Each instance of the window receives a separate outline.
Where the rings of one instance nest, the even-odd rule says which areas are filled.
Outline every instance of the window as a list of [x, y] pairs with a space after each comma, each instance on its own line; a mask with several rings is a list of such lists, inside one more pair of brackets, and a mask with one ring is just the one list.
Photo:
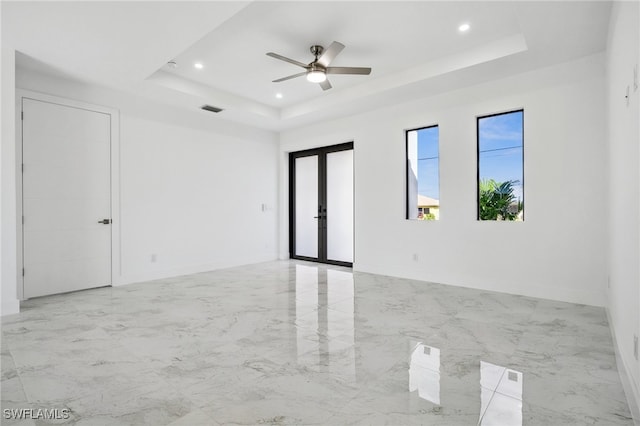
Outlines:
[[523, 128], [523, 110], [486, 116], [477, 118], [478, 156], [478, 220], [497, 220], [520, 221], [524, 219]]
[[406, 163], [407, 181], [406, 218], [421, 220], [439, 220], [439, 129], [437, 125], [428, 127], [410, 130], [406, 131], [406, 149], [407, 159]]

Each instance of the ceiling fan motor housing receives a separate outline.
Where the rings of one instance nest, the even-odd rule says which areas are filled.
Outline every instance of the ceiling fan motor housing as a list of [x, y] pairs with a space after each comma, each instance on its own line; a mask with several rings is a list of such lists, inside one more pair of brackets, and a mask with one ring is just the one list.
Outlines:
[[326, 74], [326, 67], [323, 66], [319, 64], [314, 61], [315, 62], [310, 63], [308, 67], [308, 72], [325, 72]]
[[318, 59], [318, 55], [319, 56], [323, 53], [324, 49], [323, 46], [319, 45], [312, 45], [310, 48], [311, 53], [316, 57], [316, 61]]

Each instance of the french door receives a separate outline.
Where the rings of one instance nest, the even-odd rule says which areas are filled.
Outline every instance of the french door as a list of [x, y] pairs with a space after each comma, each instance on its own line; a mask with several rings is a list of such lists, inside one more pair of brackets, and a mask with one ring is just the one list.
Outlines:
[[290, 238], [289, 245], [291, 258], [347, 266], [353, 266], [353, 216], [354, 192], [353, 169], [353, 142], [337, 145], [290, 153], [289, 160], [289, 177], [290, 187], [289, 196]]

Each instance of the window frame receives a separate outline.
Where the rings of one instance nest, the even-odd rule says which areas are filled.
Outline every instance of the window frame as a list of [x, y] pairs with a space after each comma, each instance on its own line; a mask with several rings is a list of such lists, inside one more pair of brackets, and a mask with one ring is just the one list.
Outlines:
[[414, 220], [409, 217], [410, 212], [409, 199], [409, 153], [409, 136], [408, 138], [410, 132], [424, 130], [432, 128], [438, 128], [438, 191], [440, 188], [440, 139], [439, 124], [430, 124], [432, 125], [422, 126], [414, 128], [404, 129], [405, 137], [405, 168], [404, 172], [405, 176], [405, 220]]
[[[480, 120], [487, 118], [515, 113], [519, 112], [522, 113], [522, 152], [521, 156], [522, 170], [522, 202], [526, 207], [525, 198], [525, 160], [524, 156], [525, 150], [525, 120], [524, 107], [500, 112], [476, 116], [476, 220], [479, 222], [496, 222], [493, 220], [481, 220], [480, 217]], [[522, 216], [522, 223], [525, 219], [525, 210], [523, 207]]]

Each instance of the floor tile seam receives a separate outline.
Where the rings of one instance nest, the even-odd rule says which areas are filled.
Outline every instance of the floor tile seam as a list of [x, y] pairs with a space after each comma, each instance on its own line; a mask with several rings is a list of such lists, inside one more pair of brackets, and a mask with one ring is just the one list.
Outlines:
[[[48, 400], [44, 402], [34, 401], [31, 399], [27, 392], [27, 389], [22, 382], [22, 377], [21, 382], [22, 388], [25, 398], [29, 404], [35, 405], [39, 405], [46, 404], [50, 406], [54, 404], [59, 404], [69, 408], [68, 403], [73, 401], [79, 398], [70, 398], [55, 400], [54, 401]], [[89, 395], [93, 395], [99, 391], [97, 390], [93, 392], [89, 392], [88, 396]], [[83, 395], [86, 396], [87, 394]]]
[[306, 332], [305, 335], [308, 335], [312, 333], [318, 336], [329, 339], [333, 338], [337, 338], [341, 336], [347, 336], [356, 334], [354, 328], [346, 327], [322, 327], [319, 325], [316, 326], [304, 324], [293, 324], [295, 327], [295, 331], [300, 330], [300, 332]]
[[[47, 320], [42, 322], [42, 324], [46, 324], [48, 328], [39, 328], [37, 327], [27, 328], [22, 325], [25, 329], [23, 332], [13, 332], [7, 329], [14, 325], [5, 325], [3, 328], [4, 339], [10, 340], [24, 336], [34, 335], [38, 333], [48, 333], [65, 331], [70, 335], [78, 331], [76, 329], [89, 326], [86, 321], [68, 324], [70, 323], [57, 322], [55, 318], [50, 318]], [[94, 328], [98, 327], [102, 322], [95, 321]], [[15, 325], [19, 325], [23, 323], [15, 323]], [[80, 330], [84, 332], [89, 330]], [[73, 331], [66, 331], [71, 329]]]
[[347, 295], [345, 296], [341, 296], [335, 300], [331, 301], [332, 302], [327, 302], [327, 308], [330, 309], [334, 305], [341, 303], [345, 301], [350, 300], [354, 301], [354, 307], [355, 305], [355, 301], [353, 295]]
[[[319, 421], [300, 423], [296, 422], [295, 424], [308, 425], [332, 425], [327, 421], [332, 417], [341, 414], [346, 406], [354, 400], [352, 399], [347, 400], [349, 401], [339, 404], [340, 408], [339, 410], [335, 410], [331, 413], [326, 415], [323, 421]], [[217, 424], [222, 425], [229, 424], [218, 421], [215, 415], [214, 408], [206, 405], [199, 408], [198, 409], [203, 411], [206, 415], [214, 420]], [[232, 401], [238, 405], [246, 405], [246, 403], [241, 400], [236, 400]], [[261, 419], [253, 423], [231, 423], [234, 424], [261, 424], [260, 421], [265, 419]], [[284, 396], [279, 396], [277, 400], [283, 400], [288, 398]], [[281, 423], [268, 423], [271, 424], [283, 424]]]
[[[50, 363], [38, 365], [17, 365], [15, 361], [16, 358], [11, 349], [9, 351], [12, 358], [16, 375], [20, 376], [28, 372], [32, 372], [36, 373], [44, 369], [47, 369], [55, 367], [59, 365], [72, 365], [77, 363], [77, 360], [69, 360], [68, 358], [64, 358], [53, 363]], [[24, 350], [24, 348], [14, 349], [15, 350]]]
[[[537, 352], [524, 348], [519, 344], [514, 351], [513, 356], [515, 358], [531, 358], [526, 355], [531, 353], [537, 357], [534, 361], [539, 364], [554, 364], [561, 363], [563, 359], [572, 360], [576, 359], [575, 355], [571, 353], [551, 352], [547, 351], [543, 352]], [[561, 368], [570, 370], [574, 367], [576, 372], [585, 372], [584, 366], [579, 367], [564, 366]], [[594, 362], [594, 366], [598, 366], [601, 364], [599, 360], [596, 363], [593, 357], [581, 357], [587, 361]], [[594, 368], [587, 371], [607, 370], [608, 369]], [[615, 362], [611, 362], [612, 370], [616, 370]], [[608, 380], [610, 379], [602, 379], [609, 382], [611, 381], [615, 382], [617, 379]]]
[[[47, 305], [31, 309], [29, 311], [20, 313], [20, 317], [10, 322], [3, 325], [3, 327], [13, 326], [17, 324], [32, 323], [50, 323], [52, 319], [57, 320], [74, 319], [79, 321], [88, 318], [98, 318], [101, 320], [106, 316], [119, 314], [114, 311], [114, 307], [119, 305], [110, 304], [103, 306], [92, 306], [81, 309], [76, 309], [72, 311], [61, 311], [53, 309], [47, 309]], [[92, 316], [89, 314], [95, 314], [99, 311], [105, 315], [98, 316]], [[85, 324], [85, 321], [81, 321], [80, 324]]]
[[[526, 320], [522, 320], [520, 324], [506, 324], [498, 319], [492, 319], [486, 320], [461, 317], [456, 314], [452, 317], [452, 321], [465, 321], [479, 328], [483, 328], [487, 327], [502, 332], [509, 332], [515, 334], [520, 338], [527, 332], [528, 325], [519, 325], [521, 324], [525, 324]], [[468, 324], [458, 324], [463, 327]]]
[[436, 370], [422, 366], [423, 365], [412, 365], [410, 364], [409, 370], [413, 370], [414, 369], [423, 371], [432, 372], [442, 376], [442, 372], [440, 370]]
[[478, 421], [478, 426], [480, 426], [485, 415], [487, 411], [491, 405], [496, 394], [496, 392], [506, 373], [507, 369], [503, 367], [503, 371], [500, 378], [497, 383], [493, 389], [489, 388], [484, 388], [491, 391], [491, 396], [488, 403], [487, 404], [482, 412], [481, 411], [480, 417]]
[[[129, 377], [127, 377], [127, 381], [117, 383], [118, 389], [126, 391], [145, 386], [149, 386], [156, 382], [156, 380], [162, 377], [152, 370], [149, 370], [149, 374], [144, 377], [148, 378], [152, 373], [155, 377], [147, 383], [140, 384], [138, 381], [131, 381]], [[86, 393], [81, 396], [77, 396], [72, 398], [67, 398], [67, 400], [74, 400], [81, 399], [87, 396], [97, 394], [104, 390], [104, 385], [99, 385], [91, 388], [91, 391]], [[70, 377], [70, 381], [74, 388], [74, 389], [78, 387], [78, 381], [76, 378], [65, 375], [65, 377]], [[22, 386], [26, 396], [28, 400], [27, 389], [30, 387], [24, 385], [23, 378], [24, 377], [20, 376]], [[36, 375], [33, 379], [36, 383], [41, 376]], [[88, 387], [92, 383], [84, 383], [83, 387]], [[107, 375], [106, 377], [113, 377], [113, 375]], [[109, 386], [113, 386], [112, 382]], [[36, 402], [30, 400], [30, 402]]]
[[[561, 411], [551, 408], [546, 404], [542, 404], [535, 402], [531, 402], [523, 398], [523, 414], [529, 411], [531, 407], [536, 408], [542, 411], [559, 415], [564, 415], [576, 418], [576, 416], [582, 416], [599, 420], [603, 420], [592, 424], [601, 425], [607, 425], [610, 423], [606, 423], [607, 419], [600, 413], [596, 416], [584, 413], [582, 410], [572, 411], [563, 410]], [[617, 419], [621, 417], [626, 420], [627, 419], [631, 420], [628, 426], [632, 426], [634, 425], [632, 416], [629, 411], [628, 416], [613, 412], [609, 412], [607, 413], [617, 417]]]
[[512, 395], [502, 392], [498, 390], [493, 391], [494, 395], [498, 395], [506, 397], [515, 401], [521, 402], [521, 403], [523, 402], [523, 398], [518, 398]]
[[531, 318], [532, 319], [539, 306], [540, 302], [540, 300], [538, 299], [534, 299], [533, 301], [534, 305], [532, 309], [531, 309], [529, 313], [526, 317], [526, 322], [525, 322], [528, 326], [531, 322]]
[[321, 343], [318, 343], [318, 347], [313, 348], [299, 353], [296, 353], [296, 363], [302, 357], [307, 357], [311, 355], [317, 354], [319, 356], [317, 357], [323, 356], [323, 353], [321, 353], [320, 348]]
[[[14, 360], [14, 367], [16, 371], [16, 374], [23, 374], [30, 372], [37, 373], [43, 370], [49, 370], [57, 368], [73, 366], [77, 365], [78, 361], [73, 359], [63, 358], [52, 363], [37, 365], [32, 365], [16, 366]], [[100, 365], [113, 364], [111, 365], [122, 364], [145, 364], [149, 361], [142, 358], [132, 352], [127, 350], [127, 356], [135, 358], [135, 362], [129, 359], [125, 361], [108, 361]], [[145, 369], [139, 369], [136, 371], [149, 372], [154, 372], [155, 367], [149, 367]], [[97, 365], [88, 365], [88, 367], [96, 367]], [[103, 361], [101, 360], [95, 359], [98, 361]]]
[[59, 338], [58, 336], [52, 338], [42, 339], [30, 339], [28, 340], [20, 339], [13, 340], [8, 338], [7, 345], [12, 351], [38, 349], [38, 346], [41, 351], [44, 346], [53, 342], [61, 346], [61, 347], [82, 342], [88, 343], [92, 344], [102, 342], [106, 344], [112, 343], [115, 337], [109, 334], [105, 331], [108, 336], [91, 339], [84, 339], [80, 340], [76, 338], [64, 340]]
[[175, 423], [181, 420], [193, 412], [197, 410], [203, 413], [208, 419], [208, 421], [212, 421], [214, 423], [208, 423], [205, 425], [189, 425], [192, 426], [224, 426], [224, 423], [219, 422], [216, 418], [212, 416], [212, 414], [202, 409], [205, 407], [198, 407], [183, 416], [180, 417], [167, 425], [165, 426], [171, 426]]
[[15, 360], [13, 354], [10, 353], [10, 351], [9, 351], [9, 355], [11, 356], [14, 367], [13, 369], [15, 373], [15, 378], [17, 378], [20, 385], [20, 389], [25, 400], [28, 402], [27, 394], [25, 388], [22, 378], [15, 364]]
[[[604, 385], [620, 385], [619, 379], [617, 377], [617, 371], [612, 379], [590, 375], [588, 376], [593, 379], [597, 379], [597, 383], [592, 383], [597, 386]], [[576, 376], [588, 374], [588, 372], [594, 370], [586, 370], [582, 368], [575, 367], [577, 368], [570, 370], [566, 367], [562, 367], [563, 372], [569, 371], [576, 374]], [[579, 377], [572, 378], [566, 375], [565, 374], [564, 379], [566, 383], [571, 383], [576, 385], [583, 386], [585, 381], [580, 381]], [[538, 374], [534, 376], [539, 379], [543, 379], [545, 377]], [[533, 373], [528, 373], [527, 376], [533, 376]]]
[[[368, 386], [364, 387], [356, 392], [349, 402], [349, 403], [356, 400], [356, 398], [360, 397], [362, 393], [371, 391], [376, 392], [378, 391], [373, 390]], [[395, 365], [393, 365], [386, 369], [385, 369], [383, 373], [378, 375], [380, 376], [378, 377], [384, 377], [386, 373], [387, 373], [395, 367]], [[374, 411], [375, 411], [382, 414], [385, 414], [377, 410], [374, 407]], [[412, 392], [408, 390], [408, 384], [407, 386], [407, 392]], [[375, 382], [379, 381], [379, 379], [377, 379], [373, 382]]]
[[[175, 388], [175, 392], [181, 397], [188, 401], [193, 405], [194, 409], [190, 411], [198, 410], [202, 410], [208, 407], [209, 402], [201, 403], [197, 402], [194, 398], [192, 393], [187, 393], [187, 388], [181, 389], [183, 388]], [[223, 425], [220, 423], [207, 412], [204, 413], [211, 419], [215, 421], [219, 425]]]
[[[595, 402], [589, 398], [586, 394], [582, 393], [568, 392], [557, 392], [559, 398], [571, 398], [586, 399], [590, 401], [589, 408], [599, 409], [601, 403], [603, 407], [608, 404], [608, 407], [611, 408], [611, 402], [616, 403], [623, 407], [628, 411], [629, 409], [626, 398], [623, 397], [619, 399], [615, 398], [607, 398], [607, 404], [602, 404], [602, 398], [598, 398]], [[547, 409], [549, 408], [547, 404], [544, 404], [544, 400], [541, 401], [541, 394], [537, 394], [533, 396], [529, 396], [523, 395], [523, 404], [536, 407]], [[584, 409], [574, 404], [573, 406], [568, 409], [571, 413], [572, 409], [578, 410], [574, 414], [584, 413]], [[566, 408], [563, 412], [567, 412]]]
[[[42, 352], [47, 345], [55, 344], [59, 347], [66, 347], [71, 344], [75, 344], [80, 341], [71, 341], [73, 340], [64, 341], [60, 339], [50, 338], [52, 339], [31, 340], [27, 341], [21, 340], [8, 343], [8, 347], [13, 351], [19, 351]], [[86, 340], [85, 342], [93, 344], [100, 340], [105, 341], [103, 342], [108, 343], [113, 339], [92, 339], [90, 340]]]
[[[169, 389], [177, 396], [189, 401], [191, 404], [191, 401], [177, 389], [171, 387], [169, 383], [165, 381], [163, 377], [156, 374], [156, 379], [153, 383], [139, 384], [138, 385], [132, 384], [120, 387], [117, 391], [123, 392], [131, 392], [136, 391], [136, 398], [143, 398], [156, 392], [159, 387], [154, 385], [159, 381], [163, 382], [164, 388]], [[93, 392], [91, 392], [78, 397], [65, 399], [67, 405], [79, 401], [81, 401], [91, 396], [101, 394], [104, 390], [100, 388]], [[151, 407], [143, 406], [145, 410], [149, 409]], [[130, 412], [123, 415], [134, 413], [135, 411]], [[139, 392], [142, 389], [147, 391]], [[162, 401], [159, 397], [157, 401]], [[110, 414], [101, 414], [100, 416], [106, 415]]]

